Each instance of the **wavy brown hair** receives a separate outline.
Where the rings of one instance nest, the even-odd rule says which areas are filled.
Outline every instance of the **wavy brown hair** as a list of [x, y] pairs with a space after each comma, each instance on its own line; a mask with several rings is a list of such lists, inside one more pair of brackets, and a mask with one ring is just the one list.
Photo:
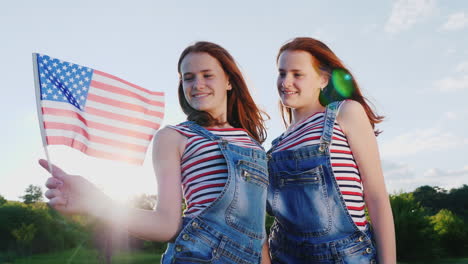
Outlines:
[[[349, 99], [359, 102], [363, 107], [375, 133], [377, 135], [381, 133], [381, 131], [375, 129], [375, 124], [382, 122], [385, 116], [378, 115], [373, 109], [369, 100], [363, 96], [359, 87], [354, 77], [341, 61], [328, 46], [319, 40], [307, 37], [298, 37], [283, 45], [280, 49], [277, 56], [277, 63], [282, 52], [289, 50], [290, 51], [305, 51], [312, 55], [313, 61], [315, 65], [313, 65], [316, 70], [325, 74], [331, 78], [331, 72], [335, 69], [343, 69], [348, 72], [351, 77], [354, 86], [354, 90]], [[284, 124], [287, 126], [291, 123], [292, 117], [292, 113], [291, 108], [288, 108], [282, 105], [280, 100], [280, 110]], [[330, 103], [341, 99], [333, 100], [327, 103]], [[331, 82], [330, 78], [328, 82]]]
[[246, 130], [251, 137], [261, 143], [265, 141], [267, 134], [264, 122], [264, 116], [269, 117], [266, 113], [258, 108], [254, 102], [249, 92], [247, 85], [239, 68], [235, 61], [228, 51], [216, 44], [210, 42], [200, 41], [186, 48], [181, 54], [178, 63], [179, 82], [178, 91], [178, 96], [180, 105], [183, 111], [187, 116], [187, 120], [193, 121], [202, 126], [222, 125], [219, 121], [214, 118], [206, 111], [199, 111], [190, 106], [185, 97], [182, 84], [181, 63], [186, 56], [191, 53], [207, 53], [218, 61], [226, 74], [232, 87], [228, 92], [227, 97], [227, 122], [235, 128], [242, 128]]

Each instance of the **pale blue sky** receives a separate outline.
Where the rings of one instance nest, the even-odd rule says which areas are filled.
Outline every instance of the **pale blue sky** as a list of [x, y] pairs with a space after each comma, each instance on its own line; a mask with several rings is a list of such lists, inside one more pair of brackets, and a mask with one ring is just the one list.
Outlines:
[[[0, 73], [4, 100], [0, 106], [1, 119], [0, 194], [9, 199], [17, 199], [29, 183], [43, 185], [46, 175], [35, 161], [44, 156], [37, 120], [31, 58], [31, 52], [38, 52], [107, 72], [152, 90], [161, 90], [167, 92], [166, 125], [183, 121], [184, 116], [179, 109], [176, 96], [177, 76], [176, 65], [179, 54], [187, 45], [199, 40], [213, 41], [225, 47], [236, 58], [249, 82], [255, 101], [271, 115], [266, 146], [281, 133], [282, 127], [277, 107], [275, 56], [279, 47], [288, 40], [297, 36], [315, 37], [327, 43], [352, 71], [364, 92], [374, 103], [379, 113], [388, 117], [379, 127], [385, 132], [378, 137], [386, 182], [390, 192], [401, 190], [410, 191], [423, 184], [442, 186], [448, 188], [468, 184], [468, 121], [468, 107], [466, 100], [468, 93], [468, 5], [465, 0], [438, 1], [434, 0], [360, 1], [355, 3], [323, 1], [116, 1], [33, 1], [18, 0], [0, 2]], [[123, 199], [132, 193], [156, 193], [156, 183], [149, 158], [141, 168], [87, 157], [72, 149], [51, 146], [51, 160], [70, 172], [88, 177], [111, 195]]]

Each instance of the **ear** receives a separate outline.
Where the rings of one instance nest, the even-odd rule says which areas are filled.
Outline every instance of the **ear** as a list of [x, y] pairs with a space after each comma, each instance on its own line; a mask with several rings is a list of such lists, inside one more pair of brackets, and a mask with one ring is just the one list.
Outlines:
[[330, 79], [330, 76], [328, 74], [322, 73], [320, 76], [320, 88], [322, 89], [326, 87], [327, 86]]
[[229, 81], [227, 88], [227, 90], [232, 90], [232, 86], [230, 82]]

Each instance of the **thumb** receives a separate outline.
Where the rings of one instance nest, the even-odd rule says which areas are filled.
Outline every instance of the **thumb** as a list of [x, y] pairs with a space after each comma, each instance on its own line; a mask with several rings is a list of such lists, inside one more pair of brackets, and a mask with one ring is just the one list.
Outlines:
[[53, 164], [51, 164], [52, 169], [52, 173], [50, 170], [48, 161], [43, 159], [40, 159], [39, 162], [40, 165], [50, 173], [52, 174], [52, 176], [57, 178], [61, 180], [68, 175], [67, 173], [57, 166]]

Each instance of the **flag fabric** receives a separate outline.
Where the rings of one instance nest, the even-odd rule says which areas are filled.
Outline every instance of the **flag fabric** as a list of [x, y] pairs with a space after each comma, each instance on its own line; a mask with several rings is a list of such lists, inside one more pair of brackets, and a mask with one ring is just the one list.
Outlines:
[[38, 109], [42, 114], [41, 132], [46, 145], [65, 145], [76, 149], [88, 155], [100, 158], [129, 162], [135, 164], [142, 164], [150, 141], [162, 122], [164, 114], [164, 93], [148, 90], [109, 74], [93, 69], [57, 59], [43, 54], [33, 54], [34, 72], [36, 83], [36, 93], [38, 104]]

